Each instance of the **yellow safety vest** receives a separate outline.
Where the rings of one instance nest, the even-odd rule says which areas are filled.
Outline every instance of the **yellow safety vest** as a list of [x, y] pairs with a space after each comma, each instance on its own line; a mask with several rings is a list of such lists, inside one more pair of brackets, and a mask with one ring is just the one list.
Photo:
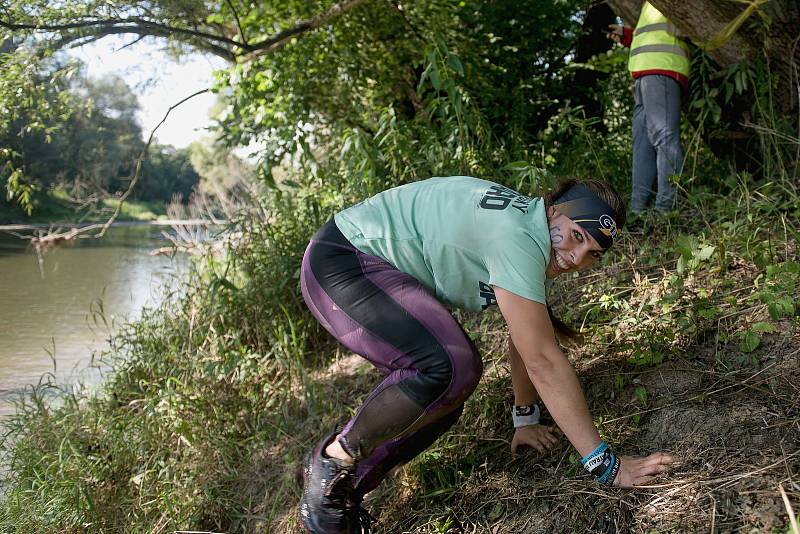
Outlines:
[[642, 9], [634, 34], [630, 50], [629, 71], [634, 72], [649, 70], [664, 70], [676, 72], [688, 78], [690, 67], [690, 51], [685, 41], [677, 36], [678, 30], [666, 17], [648, 2], [644, 2]]

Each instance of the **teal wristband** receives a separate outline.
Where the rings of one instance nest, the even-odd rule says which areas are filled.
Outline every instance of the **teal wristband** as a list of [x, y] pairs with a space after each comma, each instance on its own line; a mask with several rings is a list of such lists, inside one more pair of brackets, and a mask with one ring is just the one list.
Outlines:
[[612, 485], [620, 469], [621, 461], [605, 442], [601, 442], [596, 449], [581, 459], [581, 463], [588, 472], [597, 478], [599, 483], [608, 486]]
[[600, 441], [602, 442], [591, 452], [580, 460], [582, 464], [587, 470], [591, 472], [591, 468], [587, 466], [590, 461], [595, 458], [602, 454], [605, 450], [609, 448], [608, 443]]

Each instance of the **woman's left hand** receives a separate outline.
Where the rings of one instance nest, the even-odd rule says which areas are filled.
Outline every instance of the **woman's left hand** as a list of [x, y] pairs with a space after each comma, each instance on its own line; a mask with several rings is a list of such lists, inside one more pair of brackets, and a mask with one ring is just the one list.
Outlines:
[[516, 428], [511, 444], [512, 453], [516, 453], [518, 448], [522, 446], [527, 446], [535, 448], [538, 452], [543, 452], [547, 449], [551, 448], [558, 440], [555, 434], [557, 427], [537, 424]]
[[636, 457], [620, 456], [621, 463], [619, 471], [613, 483], [614, 486], [629, 488], [644, 485], [650, 482], [658, 475], [668, 470], [669, 466], [676, 461], [675, 457], [663, 452], [657, 452], [644, 457]]

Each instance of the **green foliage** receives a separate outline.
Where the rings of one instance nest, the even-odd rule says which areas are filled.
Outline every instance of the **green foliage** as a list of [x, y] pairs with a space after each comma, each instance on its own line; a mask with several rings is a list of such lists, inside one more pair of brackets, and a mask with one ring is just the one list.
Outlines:
[[639, 386], [634, 391], [635, 395], [642, 407], [646, 408], [648, 404], [648, 400], [647, 391], [645, 387]]
[[762, 73], [758, 73], [758, 63], [735, 64], [720, 72], [718, 67], [709, 56], [698, 50], [693, 54], [692, 69], [692, 82], [691, 93], [688, 106], [690, 110], [699, 114], [697, 121], [701, 128], [722, 128], [730, 126], [723, 121], [723, 109], [729, 106], [735, 97], [740, 97], [750, 91], [758, 90], [758, 84], [766, 79]]
[[[684, 137], [689, 138], [686, 167], [690, 169], [704, 164], [702, 152], [709, 149], [723, 162], [730, 162], [740, 170], [763, 177], [774, 177], [796, 173], [798, 163], [792, 142], [784, 143], [795, 129], [794, 120], [776, 112], [774, 101], [775, 78], [771, 72], [769, 64], [762, 59], [733, 64], [723, 69], [701, 50], [695, 49], [693, 54], [689, 96], [685, 114]], [[715, 191], [720, 190], [720, 184], [707, 179], [711, 174], [704, 172], [692, 172], [688, 180], [692, 187], [706, 186]], [[724, 180], [725, 192], [739, 185], [730, 180], [734, 175], [730, 175]]]
[[[774, 320], [795, 316], [796, 307], [795, 303], [798, 285], [800, 281], [800, 263], [793, 261], [787, 261], [780, 264], [767, 266], [766, 273], [759, 291], [756, 296], [760, 302], [767, 305], [769, 316]], [[755, 282], [759, 283], [760, 276]]]
[[[580, 288], [584, 303], [582, 313], [584, 323], [604, 323], [622, 339], [629, 362], [642, 366], [656, 365], [688, 346], [714, 336], [722, 345], [732, 342], [736, 350], [746, 354], [752, 353], [761, 346], [765, 334], [776, 333], [777, 321], [795, 317], [798, 286], [798, 266], [784, 240], [797, 232], [797, 222], [782, 218], [778, 229], [769, 221], [775, 206], [797, 197], [792, 187], [780, 188], [763, 184], [755, 186], [741, 177], [738, 188], [725, 197], [697, 192], [692, 195], [698, 220], [679, 222], [677, 218], [647, 217], [638, 221], [645, 236], [657, 229], [658, 241], [652, 248], [646, 246], [633, 252], [637, 267], [632, 280], [611, 282], [630, 289], [611, 291], [602, 283], [590, 284]], [[755, 314], [725, 328], [731, 317], [738, 317], [740, 307]], [[748, 265], [755, 271], [743, 280], [742, 265]], [[671, 260], [666, 259], [667, 245], [671, 251]], [[736, 296], [744, 288], [751, 288], [743, 295]], [[672, 227], [684, 228], [677, 233]]]
[[680, 256], [678, 260], [676, 268], [678, 273], [682, 273], [687, 270], [690, 271], [695, 271], [702, 265], [710, 260], [714, 255], [716, 251], [716, 246], [702, 243], [701, 239], [694, 235], [682, 235], [677, 237], [675, 241], [676, 249]]
[[26, 166], [32, 162], [26, 156], [26, 150], [31, 144], [51, 142], [60, 127], [75, 110], [83, 109], [83, 103], [67, 90], [78, 68], [76, 63], [64, 63], [54, 60], [43, 60], [22, 41], [0, 34], [0, 185], [7, 200], [19, 203], [29, 214], [32, 209], [34, 193], [42, 189], [42, 183], [30, 176]]
[[[620, 51], [590, 63], [611, 73], [597, 93], [607, 99], [605, 117], [591, 117], [569, 101], [569, 51], [579, 29], [581, 2], [458, 2], [445, 0], [392, 6], [365, 2], [337, 21], [294, 40], [274, 54], [255, 57], [219, 73], [218, 90], [228, 106], [219, 118], [223, 140], [232, 145], [260, 140], [265, 148], [260, 166], [262, 188], [249, 208], [233, 219], [223, 255], [202, 257], [182, 294], [115, 335], [104, 361], [111, 369], [97, 394], [61, 393], [50, 383], [37, 388], [7, 423], [9, 433], [3, 447], [11, 465], [0, 515], [0, 529], [20, 532], [180, 530], [186, 528], [233, 532], [292, 529], [298, 489], [293, 476], [308, 445], [365, 391], [348, 389], [361, 375], [332, 376], [326, 367], [338, 349], [305, 308], [299, 290], [299, 265], [309, 236], [336, 211], [387, 187], [436, 175], [467, 173], [493, 178], [527, 193], [542, 191], [561, 173], [603, 176], [626, 191], [630, 156], [628, 78]], [[700, 346], [714, 349], [713, 363], [724, 369], [738, 364], [732, 351], [753, 363], [780, 325], [795, 320], [799, 267], [795, 260], [798, 198], [787, 158], [769, 176], [725, 171], [707, 149], [697, 150], [698, 167], [715, 171], [685, 176], [685, 210], [667, 217], [640, 217], [636, 235], [625, 235], [604, 260], [601, 273], [558, 282], [554, 294], [565, 297], [560, 307], [591, 327], [591, 342], [607, 356], [616, 395], [625, 393], [639, 412], [658, 404], [657, 394], [627, 377], [682, 353], [689, 359]], [[508, 446], [501, 436], [488, 445], [475, 438], [478, 431], [497, 433], [508, 381], [481, 385], [494, 402], [471, 400], [461, 425], [415, 461], [404, 475], [425, 502], [457, 503], [489, 462], [505, 470], [512, 464], [494, 458]], [[161, 21], [258, 39], [331, 7], [329, 2], [196, 3], [172, 0], [147, 5], [62, 2], [65, 14], [79, 19], [88, 13], [157, 15]], [[167, 193], [150, 180], [162, 169], [188, 187], [187, 154], [156, 146], [142, 189], [161, 199]], [[59, 129], [100, 120], [105, 128], [136, 129], [111, 109], [131, 109], [120, 85], [116, 99], [57, 122]], [[224, 183], [228, 169], [242, 169], [223, 153], [195, 149], [191, 157], [207, 183]], [[442, 532], [459, 527], [455, 515], [440, 507], [428, 514], [430, 527]], [[720, 121], [724, 120], [727, 90], [709, 91], [697, 112], [714, 121], [714, 102], [722, 98]], [[101, 136], [92, 141], [97, 156], [128, 153]], [[556, 472], [567, 477], [580, 471], [576, 458], [562, 464], [558, 453]], [[749, 75], [732, 72], [726, 82], [747, 90], [754, 88]], [[487, 343], [503, 329], [491, 315], [479, 343]], [[611, 417], [597, 416], [604, 438], [618, 430]], [[39, 4], [34, 14], [52, 20], [60, 14]], [[378, 494], [373, 501], [381, 505], [399, 502]], [[497, 520], [504, 510], [494, 506], [486, 515]], [[634, 424], [645, 423], [647, 415], [635, 413]], [[6, 157], [23, 157], [19, 150], [6, 150]], [[722, 182], [723, 194], [708, 192]]]
[[753, 353], [761, 344], [763, 334], [770, 334], [779, 331], [774, 321], [789, 318], [794, 318], [796, 311], [797, 289], [800, 278], [800, 265], [795, 261], [788, 261], [775, 265], [768, 265], [765, 270], [756, 277], [754, 284], [756, 289], [749, 299], [750, 303], [759, 303], [765, 306], [768, 316], [774, 322], [764, 321], [758, 321], [751, 324], [736, 334], [739, 341], [739, 350], [746, 354]]
[[201, 177], [197, 188], [200, 193], [215, 194], [232, 191], [255, 182], [256, 172], [253, 165], [234, 154], [217, 143], [201, 141], [190, 144], [189, 151], [191, 165]]
[[[525, 4], [505, 2], [472, 4], [440, 2], [403, 6], [402, 12], [362, 4], [335, 25], [297, 40], [274, 54], [241, 65], [220, 76], [220, 91], [232, 92], [231, 105], [221, 118], [221, 133], [229, 143], [248, 143], [256, 138], [265, 144], [270, 169], [287, 158], [310, 169], [321, 163], [312, 153], [316, 146], [328, 154], [363, 150], [361, 162], [373, 160], [373, 165], [354, 171], [389, 174], [393, 184], [436, 174], [470, 173], [494, 177], [509, 160], [530, 161], [537, 150], [530, 145], [561, 105], [556, 95], [564, 90], [565, 78], [559, 73], [569, 62], [566, 52], [580, 29], [578, 20], [566, 16], [579, 10], [580, 2]], [[386, 160], [384, 167], [375, 160]]]
[[182, 198], [184, 202], [188, 201], [200, 179], [200, 175], [195, 170], [191, 162], [189, 149], [175, 149], [170, 146], [151, 146], [143, 166], [142, 176], [133, 193], [133, 197], [142, 200], [168, 202], [175, 196]]
[[[5, 160], [0, 176], [5, 182], [7, 202], [20, 205], [28, 215], [57, 189], [63, 191], [78, 204], [85, 204], [87, 198], [118, 193], [126, 190], [144, 146], [141, 129], [136, 118], [139, 106], [136, 96], [122, 80], [114, 77], [98, 80], [89, 80], [72, 64], [70, 81], [62, 90], [56, 85], [44, 98], [54, 106], [60, 101], [80, 101], [81, 105], [57, 117], [42, 110], [17, 110], [15, 116], [0, 133], [0, 137], [9, 146], [0, 151]], [[190, 163], [189, 151], [154, 145], [150, 149], [145, 161], [141, 179], [134, 192], [134, 198], [139, 200], [169, 202], [176, 193], [187, 201], [200, 178]]]
[[757, 322], [752, 325], [745, 331], [740, 334], [740, 350], [745, 353], [753, 352], [761, 343], [760, 335], [764, 333], [773, 333], [777, 331], [777, 327], [773, 324], [766, 322]]

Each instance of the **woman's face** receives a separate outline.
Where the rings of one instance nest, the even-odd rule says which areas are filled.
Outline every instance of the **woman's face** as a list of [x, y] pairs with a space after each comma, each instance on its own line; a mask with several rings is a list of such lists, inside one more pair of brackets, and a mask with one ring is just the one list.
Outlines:
[[604, 252], [595, 239], [581, 226], [559, 212], [553, 206], [548, 209], [548, 222], [551, 241], [551, 251], [550, 258], [546, 271], [546, 278], [554, 278], [561, 274], [589, 268], [601, 257]]

